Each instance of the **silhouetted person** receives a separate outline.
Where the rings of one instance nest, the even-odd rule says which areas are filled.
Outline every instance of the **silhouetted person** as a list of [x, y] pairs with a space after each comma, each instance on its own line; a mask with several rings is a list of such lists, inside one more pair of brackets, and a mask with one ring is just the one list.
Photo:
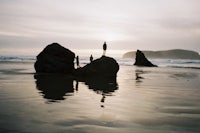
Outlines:
[[76, 85], [75, 88], [77, 92], [78, 90], [78, 85], [79, 83], [76, 79]]
[[79, 65], [79, 56], [76, 57], [77, 68], [81, 67]]
[[103, 56], [105, 56], [106, 52], [107, 46], [106, 42], [104, 42], [103, 47]]
[[90, 58], [90, 62], [94, 61], [93, 60], [93, 56], [91, 54]]

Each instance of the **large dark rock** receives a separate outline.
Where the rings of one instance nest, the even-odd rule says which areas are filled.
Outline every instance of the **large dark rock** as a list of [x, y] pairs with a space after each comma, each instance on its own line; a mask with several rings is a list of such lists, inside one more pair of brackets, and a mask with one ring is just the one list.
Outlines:
[[71, 51], [65, 48], [57, 43], [53, 43], [49, 45], [37, 56], [37, 60], [34, 65], [36, 72], [49, 73], [64, 73], [68, 74], [73, 72], [74, 70], [74, 62], [75, 54]]
[[119, 66], [115, 59], [111, 58], [112, 57], [103, 56], [102, 57], [93, 61], [89, 64], [88, 64], [85, 66], [81, 68], [79, 68], [77, 69], [75, 74], [79, 77], [95, 77], [99, 76], [108, 78], [111, 77], [116, 77], [117, 73], [119, 69]]
[[157, 67], [157, 66], [151, 63], [145, 56], [142, 51], [138, 50], [137, 49], [135, 61], [134, 65], [139, 66], [144, 66], [153, 67]]

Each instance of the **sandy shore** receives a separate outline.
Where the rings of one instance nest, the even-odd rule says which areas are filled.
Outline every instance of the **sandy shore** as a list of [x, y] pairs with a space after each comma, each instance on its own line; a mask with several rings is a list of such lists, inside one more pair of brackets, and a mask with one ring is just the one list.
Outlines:
[[84, 82], [79, 82], [74, 80], [70, 77], [64, 75], [50, 76], [44, 76], [38, 80], [34, 75], [33, 62], [1, 62], [0, 69], [0, 132], [9, 133], [17, 132], [40, 133], [58, 132], [91, 133], [96, 132], [103, 133], [101, 132], [134, 133], [153, 133], [157, 132], [167, 133], [171, 132], [184, 133], [199, 133], [200, 131], [200, 82], [200, 73], [198, 69], [180, 68], [161, 67], [155, 68], [150, 68], [130, 66], [120, 66], [117, 78], [117, 84], [111, 85], [103, 86], [104, 82], [96, 81], [92, 87]]

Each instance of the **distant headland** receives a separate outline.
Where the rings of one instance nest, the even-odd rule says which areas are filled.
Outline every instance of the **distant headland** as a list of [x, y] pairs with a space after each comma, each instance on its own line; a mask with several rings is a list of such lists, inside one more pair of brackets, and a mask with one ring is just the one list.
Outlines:
[[[143, 52], [148, 58], [155, 59], [200, 59], [200, 56], [198, 52], [188, 50], [178, 49], [171, 49], [173, 50], [157, 51], [143, 51]], [[128, 53], [123, 54], [123, 58], [135, 58], [136, 52], [137, 51], [129, 51], [131, 52], [126, 52]]]

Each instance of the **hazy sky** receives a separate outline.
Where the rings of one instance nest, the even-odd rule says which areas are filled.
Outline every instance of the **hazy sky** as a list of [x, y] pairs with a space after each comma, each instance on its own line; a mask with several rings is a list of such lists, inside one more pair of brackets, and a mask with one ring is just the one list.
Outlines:
[[43, 49], [47, 45], [53, 42], [57, 42], [66, 47], [73, 50], [90, 49], [101, 49], [104, 41], [107, 41], [108, 45], [108, 50], [126, 51], [139, 49], [144, 50], [161, 50], [179, 48], [200, 51], [200, 0], [0, 0], [0, 55], [5, 54], [24, 53], [28, 54], [29, 52], [34, 54]]

